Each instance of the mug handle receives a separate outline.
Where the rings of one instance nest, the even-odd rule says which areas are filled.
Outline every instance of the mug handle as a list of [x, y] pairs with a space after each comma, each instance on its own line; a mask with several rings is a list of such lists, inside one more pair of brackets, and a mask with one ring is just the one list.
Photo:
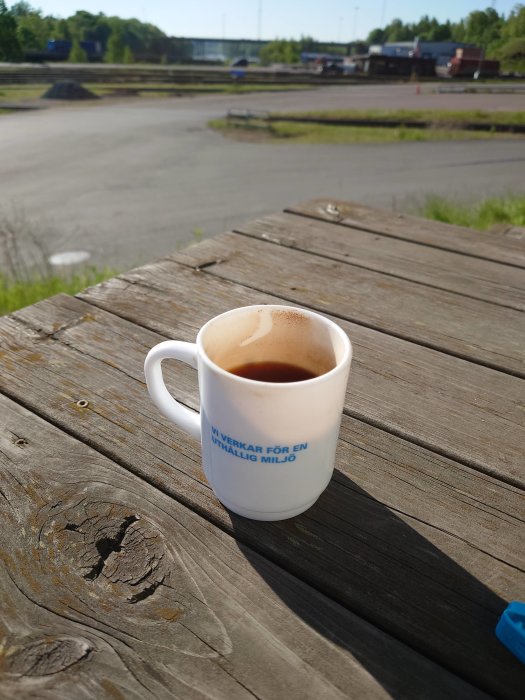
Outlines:
[[150, 350], [145, 360], [144, 369], [148, 391], [152, 400], [161, 413], [194, 437], [200, 440], [201, 436], [201, 421], [200, 414], [184, 406], [174, 399], [168, 391], [164, 383], [161, 366], [162, 359], [174, 359], [179, 360], [197, 369], [197, 344], [180, 341], [169, 340], [160, 343]]

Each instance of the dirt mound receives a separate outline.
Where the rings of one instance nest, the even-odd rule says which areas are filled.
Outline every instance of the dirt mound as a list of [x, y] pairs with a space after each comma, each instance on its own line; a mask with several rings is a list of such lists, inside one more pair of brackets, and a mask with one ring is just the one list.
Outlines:
[[85, 88], [79, 83], [73, 80], [56, 81], [42, 96], [43, 99], [76, 100], [98, 99], [98, 96]]

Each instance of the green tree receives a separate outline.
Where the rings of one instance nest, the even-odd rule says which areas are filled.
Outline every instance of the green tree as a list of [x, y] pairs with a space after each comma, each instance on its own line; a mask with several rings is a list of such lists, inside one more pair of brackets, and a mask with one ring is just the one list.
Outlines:
[[106, 53], [104, 59], [108, 63], [123, 63], [125, 47], [123, 40], [123, 34], [119, 26], [113, 26], [107, 45]]
[[95, 15], [85, 11], [78, 11], [67, 19], [70, 32], [81, 40], [99, 41], [103, 47], [106, 47], [112, 30], [109, 19], [102, 13]]
[[23, 17], [19, 18], [18, 22], [19, 32], [25, 32], [34, 37], [34, 48], [45, 49], [48, 40], [54, 38], [52, 29], [54, 22], [49, 18], [44, 18], [37, 12], [33, 12]]
[[56, 26], [59, 21], [52, 17], [44, 17], [40, 11], [33, 8], [27, 2], [20, 2], [13, 5], [11, 11], [16, 18], [17, 24], [17, 37], [24, 51], [45, 51], [48, 40], [54, 38], [63, 38], [55, 30]]
[[498, 52], [498, 57], [501, 61], [503, 69], [514, 72], [525, 72], [525, 38], [514, 38], [503, 45]]
[[506, 21], [503, 25], [501, 31], [502, 40], [505, 42], [514, 39], [525, 38], [525, 5], [519, 4], [514, 7]]
[[430, 41], [452, 41], [453, 31], [453, 27], [450, 21], [448, 20], [443, 24], [437, 24], [433, 29], [428, 39]]
[[43, 50], [40, 40], [37, 34], [32, 30], [28, 27], [18, 23], [17, 30], [17, 38], [19, 43], [23, 50], [29, 51], [34, 50], [32, 51]]
[[299, 49], [300, 53], [303, 52], [312, 52], [316, 50], [317, 42], [313, 37], [309, 36], [301, 36], [301, 37], [298, 43], [299, 45]]
[[74, 63], [85, 63], [88, 61], [86, 53], [82, 47], [81, 48], [80, 42], [76, 37], [73, 41], [71, 50], [68, 59], [69, 62]]
[[396, 18], [390, 22], [390, 24], [385, 28], [386, 42], [394, 42], [409, 41], [415, 39], [415, 33], [412, 27], [403, 23], [400, 19]]
[[501, 60], [503, 69], [508, 71], [525, 72], [525, 66], [524, 46], [525, 42], [525, 6], [520, 4], [514, 7], [506, 21], [502, 24], [501, 31], [501, 40], [500, 44], [494, 52], [495, 56]]
[[501, 42], [501, 33], [503, 20], [494, 8], [488, 8], [483, 11], [475, 11], [470, 13], [467, 17], [464, 24], [465, 28], [464, 41], [475, 44], [488, 52], [495, 49]]
[[136, 19], [130, 19], [128, 20], [120, 20], [124, 44], [130, 48], [134, 55], [142, 53], [149, 54], [154, 53], [158, 55], [158, 59], [166, 50], [166, 45], [163, 40], [167, 39], [166, 35], [154, 25], [147, 23], [143, 23]]
[[299, 43], [292, 40], [275, 40], [263, 47], [260, 51], [259, 56], [260, 60], [263, 65], [268, 65], [272, 63], [285, 63], [290, 64], [299, 62], [301, 53]]
[[133, 54], [131, 49], [129, 46], [125, 46], [123, 54], [123, 61], [121, 61], [125, 64], [131, 64], [135, 62]]
[[53, 39], [64, 40], [72, 40], [73, 36], [68, 23], [67, 19], [57, 19], [59, 20], [54, 20], [51, 34], [52, 34]]
[[418, 37], [421, 41], [446, 41], [451, 39], [452, 34], [451, 25], [449, 21], [444, 24], [440, 24], [436, 18], [431, 18], [427, 15], [425, 15], [416, 23], [412, 25], [414, 37]]
[[383, 44], [385, 41], [385, 30], [378, 28], [376, 28], [370, 32], [366, 40], [368, 44]]
[[35, 11], [28, 2], [22, 1], [12, 4], [10, 12], [17, 19], [28, 14], [35, 12]]
[[17, 23], [15, 18], [7, 8], [4, 0], [0, 0], [0, 61], [14, 61], [21, 60], [23, 56], [17, 33]]

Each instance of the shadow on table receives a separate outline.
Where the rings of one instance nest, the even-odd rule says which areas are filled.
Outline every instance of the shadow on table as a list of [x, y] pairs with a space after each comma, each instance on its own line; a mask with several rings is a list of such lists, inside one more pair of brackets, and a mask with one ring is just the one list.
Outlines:
[[[251, 548], [238, 542], [239, 548], [258, 572], [293, 612], [319, 633], [351, 652], [375, 679], [399, 698], [400, 668], [407, 651], [402, 644], [395, 653], [376, 628], [384, 631], [479, 687], [503, 697], [523, 698], [525, 668], [499, 643], [494, 634], [496, 623], [507, 603], [412, 527], [409, 522], [375, 499], [337, 469], [329, 486], [315, 505], [301, 516], [276, 523], [251, 522], [230, 512], [233, 527], [239, 539], [265, 543], [260, 551], [272, 550], [272, 560], [358, 616], [344, 617], [340, 606], [324, 599], [331, 608], [329, 615], [323, 615], [315, 596], [297, 587], [291, 579], [281, 575]], [[456, 538], [452, 542], [461, 553], [470, 546]], [[413, 520], [414, 526], [423, 531], [431, 528]], [[504, 567], [486, 555], [486, 563]], [[471, 547], [471, 562], [480, 554]], [[434, 530], [438, 537], [451, 538]], [[483, 566], [478, 557], [476, 566]]]

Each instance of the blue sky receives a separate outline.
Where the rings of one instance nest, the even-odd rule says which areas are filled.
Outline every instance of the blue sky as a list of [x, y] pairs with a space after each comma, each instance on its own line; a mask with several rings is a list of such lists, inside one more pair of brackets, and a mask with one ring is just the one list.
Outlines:
[[[406, 22], [415, 21], [425, 14], [436, 17], [440, 21], [450, 20], [456, 21], [474, 10], [483, 9], [491, 5], [507, 16], [515, 4], [515, 0], [476, 1], [472, 0], [445, 0], [427, 5], [417, 0], [134, 0], [80, 0], [73, 2], [66, 0], [30, 0], [30, 4], [40, 8], [46, 14], [65, 17], [80, 9], [95, 13], [102, 12], [127, 18], [132, 17], [155, 24], [169, 35], [238, 38], [258, 38], [259, 29], [262, 39], [285, 38], [297, 38], [302, 35], [309, 35], [321, 40], [348, 41], [358, 37], [364, 39], [370, 30], [397, 17]], [[14, 3], [8, 0], [8, 6]]]

